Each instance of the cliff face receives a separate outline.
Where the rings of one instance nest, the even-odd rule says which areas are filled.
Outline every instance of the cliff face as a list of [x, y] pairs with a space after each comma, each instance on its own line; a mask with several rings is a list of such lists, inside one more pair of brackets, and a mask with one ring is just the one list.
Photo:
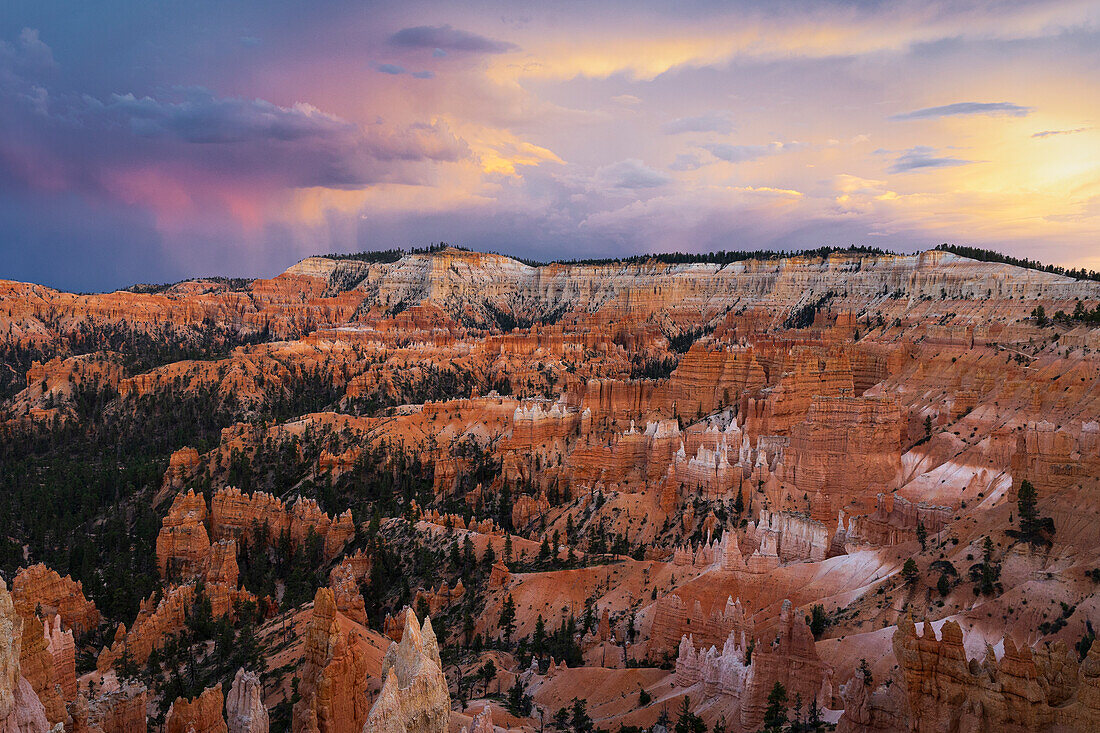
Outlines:
[[156, 542], [157, 561], [162, 577], [178, 580], [194, 578], [202, 574], [209, 557], [210, 541], [206, 528], [207, 508], [202, 494], [197, 495], [192, 491], [177, 495], [164, 521]]
[[706, 264], [621, 263], [605, 265], [552, 265], [535, 268], [498, 255], [450, 250], [438, 253], [409, 255], [394, 263], [372, 265], [314, 257], [304, 260], [274, 279], [253, 281], [240, 291], [210, 280], [182, 283], [157, 294], [116, 293], [78, 296], [24, 283], [0, 281], [0, 330], [23, 342], [53, 344], [84, 320], [148, 332], [165, 328], [181, 333], [200, 331], [210, 321], [228, 329], [254, 333], [264, 328], [282, 339], [346, 323], [371, 306], [380, 310], [429, 302], [450, 314], [488, 325], [502, 312], [523, 318], [541, 318], [570, 311], [599, 312], [615, 320], [641, 320], [658, 314], [680, 324], [696, 323], [701, 312], [708, 320], [732, 307], [786, 309], [836, 291], [837, 282], [844, 281], [848, 300], [865, 300], [887, 293], [900, 293], [911, 299], [939, 299], [944, 293], [956, 298], [1000, 301], [1018, 315], [1026, 315], [1037, 299], [1072, 305], [1073, 298], [1097, 299], [1100, 287], [1047, 273], [973, 261], [941, 251], [902, 256], [863, 256], [848, 254], [739, 262], [722, 267]]
[[855, 496], [866, 493], [868, 487], [895, 487], [901, 475], [901, 415], [898, 403], [894, 399], [863, 397], [814, 397], [804, 422], [794, 429], [787, 456], [785, 478], [798, 489], [811, 495], [822, 495], [823, 500], [814, 503], [814, 518], [825, 522], [835, 518], [838, 511]]
[[750, 653], [746, 640], [752, 638], [752, 632], [734, 627], [723, 641], [721, 651], [714, 644], [707, 649], [706, 643], [696, 652], [694, 636], [682, 636], [676, 662], [675, 681], [678, 686], [690, 688], [701, 683], [704, 698], [719, 698], [736, 709], [740, 730], [756, 730], [763, 720], [769, 694], [777, 683], [782, 684], [791, 700], [797, 697], [804, 701], [817, 700], [821, 706], [828, 701], [831, 690], [827, 687], [829, 668], [817, 655], [812, 634], [802, 617], [793, 611], [789, 601], [784, 601], [777, 627], [772, 634], [757, 638]]
[[[15, 609], [22, 620], [22, 634], [19, 664], [23, 678], [29, 683], [45, 709], [46, 716], [51, 725], [66, 722], [68, 718], [65, 707], [65, 701], [61, 686], [62, 680], [56, 677], [58, 666], [50, 649], [46, 633], [47, 628], [35, 612], [35, 608], [25, 599], [15, 599]], [[58, 638], [58, 646], [62, 644], [62, 639]], [[58, 649], [59, 656], [65, 653]]]
[[[169, 637], [182, 631], [196, 598], [198, 585], [192, 583], [168, 587], [163, 596], [157, 602], [155, 594], [143, 601], [137, 616], [128, 631], [124, 624], [119, 624], [111, 644], [103, 648], [97, 658], [97, 669], [101, 672], [107, 672], [126, 650], [136, 664], [144, 664], [153, 648], [160, 648]], [[246, 591], [211, 582], [202, 586], [211, 603], [213, 615], [219, 617], [233, 614], [237, 602], [256, 601], [256, 597]]]

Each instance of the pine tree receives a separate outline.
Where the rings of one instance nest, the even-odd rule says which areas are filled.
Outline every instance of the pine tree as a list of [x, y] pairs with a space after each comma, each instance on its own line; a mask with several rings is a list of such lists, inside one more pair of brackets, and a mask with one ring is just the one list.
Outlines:
[[515, 605], [511, 593], [505, 597], [499, 621], [499, 625], [503, 632], [505, 641], [508, 642], [515, 630], [515, 620], [516, 616], [515, 609]]
[[677, 722], [674, 728], [674, 733], [706, 733], [706, 727], [701, 718], [690, 711], [690, 697], [685, 696], [682, 702]]
[[786, 710], [787, 694], [784, 686], [778, 680], [769, 694], [763, 721], [764, 729], [770, 731], [780, 731], [787, 722], [787, 714]]

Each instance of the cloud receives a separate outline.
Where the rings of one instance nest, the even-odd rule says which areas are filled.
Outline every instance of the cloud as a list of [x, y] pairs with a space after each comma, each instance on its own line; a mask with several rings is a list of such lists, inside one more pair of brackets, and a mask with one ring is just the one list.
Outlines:
[[435, 58], [442, 58], [447, 56], [447, 52], [442, 49], [437, 47], [433, 49], [432, 56]]
[[977, 115], [991, 115], [1020, 117], [1029, 115], [1034, 109], [1007, 102], [986, 103], [972, 102], [960, 102], [947, 105], [925, 108], [901, 114], [894, 115], [889, 119], [898, 120], [931, 119], [952, 116]]
[[266, 100], [216, 96], [204, 89], [178, 89], [169, 97], [116, 94], [102, 100], [87, 95], [65, 97], [46, 108], [47, 97], [12, 105], [8, 100], [23, 93], [5, 94], [0, 84], [0, 128], [9, 131], [0, 141], [0, 185], [14, 186], [16, 190], [78, 193], [94, 199], [144, 205], [157, 211], [158, 221], [204, 205], [213, 220], [218, 205], [246, 213], [250, 222], [258, 221], [260, 203], [284, 190], [311, 187], [361, 189], [387, 182], [420, 185], [432, 182], [432, 164], [457, 162], [472, 155], [468, 144], [443, 123], [360, 125], [305, 103], [281, 106]]
[[1074, 134], [1087, 131], [1092, 128], [1086, 127], [1080, 127], [1080, 128], [1061, 130], [1047, 130], [1035, 133], [1030, 136], [1033, 138], [1042, 138], [1059, 135]]
[[439, 51], [448, 52], [457, 52], [499, 54], [518, 49], [515, 44], [499, 41], [455, 28], [449, 25], [439, 26], [418, 26], [401, 29], [392, 35], [389, 40], [392, 45], [411, 48], [432, 48], [435, 56]]
[[595, 178], [599, 183], [616, 188], [635, 189], [656, 188], [670, 183], [673, 179], [667, 174], [647, 166], [639, 159], [628, 159], [597, 169]]
[[898, 156], [889, 170], [895, 173], [934, 168], [952, 167], [970, 164], [974, 161], [938, 155], [936, 149], [926, 146], [917, 146], [905, 151]]
[[32, 68], [43, 69], [52, 68], [56, 66], [51, 47], [40, 39], [38, 30], [24, 27], [14, 45], [0, 40], [0, 59], [7, 57], [20, 65]]
[[662, 131], [666, 134], [678, 134], [688, 132], [715, 132], [728, 135], [734, 128], [732, 116], [728, 111], [711, 111], [698, 116], [679, 118], [671, 121], [662, 126]]
[[132, 94], [112, 95], [106, 105], [91, 99], [87, 100], [91, 110], [116, 117], [128, 122], [133, 133], [145, 137], [171, 137], [191, 143], [232, 143], [252, 141], [291, 141], [352, 133], [356, 126], [338, 117], [327, 114], [308, 104], [297, 103], [289, 107], [282, 107], [261, 99], [217, 98], [204, 89], [186, 90], [186, 98], [177, 102], [160, 100], [148, 96], [139, 98]]
[[402, 75], [407, 74], [418, 79], [430, 79], [434, 78], [434, 71], [426, 70], [411, 72], [399, 65], [388, 63], [378, 65], [378, 71], [391, 75]]
[[803, 148], [804, 144], [796, 142], [786, 143], [776, 141], [765, 145], [746, 145], [719, 143], [706, 144], [701, 147], [720, 159], [733, 163], [743, 162], [783, 152], [787, 152]]
[[678, 154], [674, 162], [668, 166], [670, 170], [679, 171], [690, 171], [699, 169], [703, 164], [695, 154]]
[[632, 106], [640, 104], [644, 101], [635, 95], [627, 94], [620, 94], [622, 95], [617, 95], [611, 98], [611, 101], [621, 105]]

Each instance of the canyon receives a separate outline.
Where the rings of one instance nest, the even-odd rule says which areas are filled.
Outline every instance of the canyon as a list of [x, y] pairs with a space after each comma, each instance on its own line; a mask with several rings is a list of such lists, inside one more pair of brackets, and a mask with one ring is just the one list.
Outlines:
[[264, 280], [201, 279], [130, 291], [80, 295], [0, 280], [0, 346], [21, 381], [0, 396], [5, 489], [12, 497], [0, 560], [0, 731], [340, 732], [431, 733], [560, 729], [671, 730], [679, 720], [725, 731], [757, 731], [782, 716], [799, 731], [1090, 730], [1100, 724], [1100, 494], [1100, 343], [1095, 326], [1067, 314], [1100, 307], [1100, 283], [939, 250], [897, 255], [855, 249], [762, 257], [545, 264], [447, 247], [398, 257], [310, 257]]

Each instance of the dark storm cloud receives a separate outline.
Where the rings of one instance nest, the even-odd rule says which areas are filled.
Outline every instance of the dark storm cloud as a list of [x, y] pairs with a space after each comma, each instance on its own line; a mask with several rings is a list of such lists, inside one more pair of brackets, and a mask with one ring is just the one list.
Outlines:
[[173, 178], [201, 187], [201, 181], [235, 182], [261, 188], [320, 186], [355, 188], [388, 181], [415, 183], [420, 175], [404, 164], [455, 161], [469, 155], [469, 147], [443, 124], [381, 125], [362, 126], [303, 103], [282, 106], [263, 99], [222, 98], [202, 88], [177, 89], [162, 97], [113, 94], [103, 100], [87, 95], [62, 95], [56, 98], [36, 82], [8, 73], [0, 84], [0, 126], [7, 132], [0, 140], [0, 185], [55, 190], [76, 190], [103, 196], [107, 180], [122, 170], [163, 166]]
[[503, 53], [518, 49], [515, 44], [492, 39], [445, 25], [439, 26], [422, 26], [410, 27], [399, 30], [390, 37], [390, 43], [396, 46], [412, 48], [433, 48], [433, 53], [440, 50], [444, 51], [495, 54]]
[[953, 116], [978, 115], [997, 115], [1021, 117], [1026, 116], [1032, 112], [1031, 108], [1007, 102], [986, 103], [974, 102], [960, 102], [947, 105], [926, 108], [891, 116], [891, 120], [903, 120], [930, 119]]

